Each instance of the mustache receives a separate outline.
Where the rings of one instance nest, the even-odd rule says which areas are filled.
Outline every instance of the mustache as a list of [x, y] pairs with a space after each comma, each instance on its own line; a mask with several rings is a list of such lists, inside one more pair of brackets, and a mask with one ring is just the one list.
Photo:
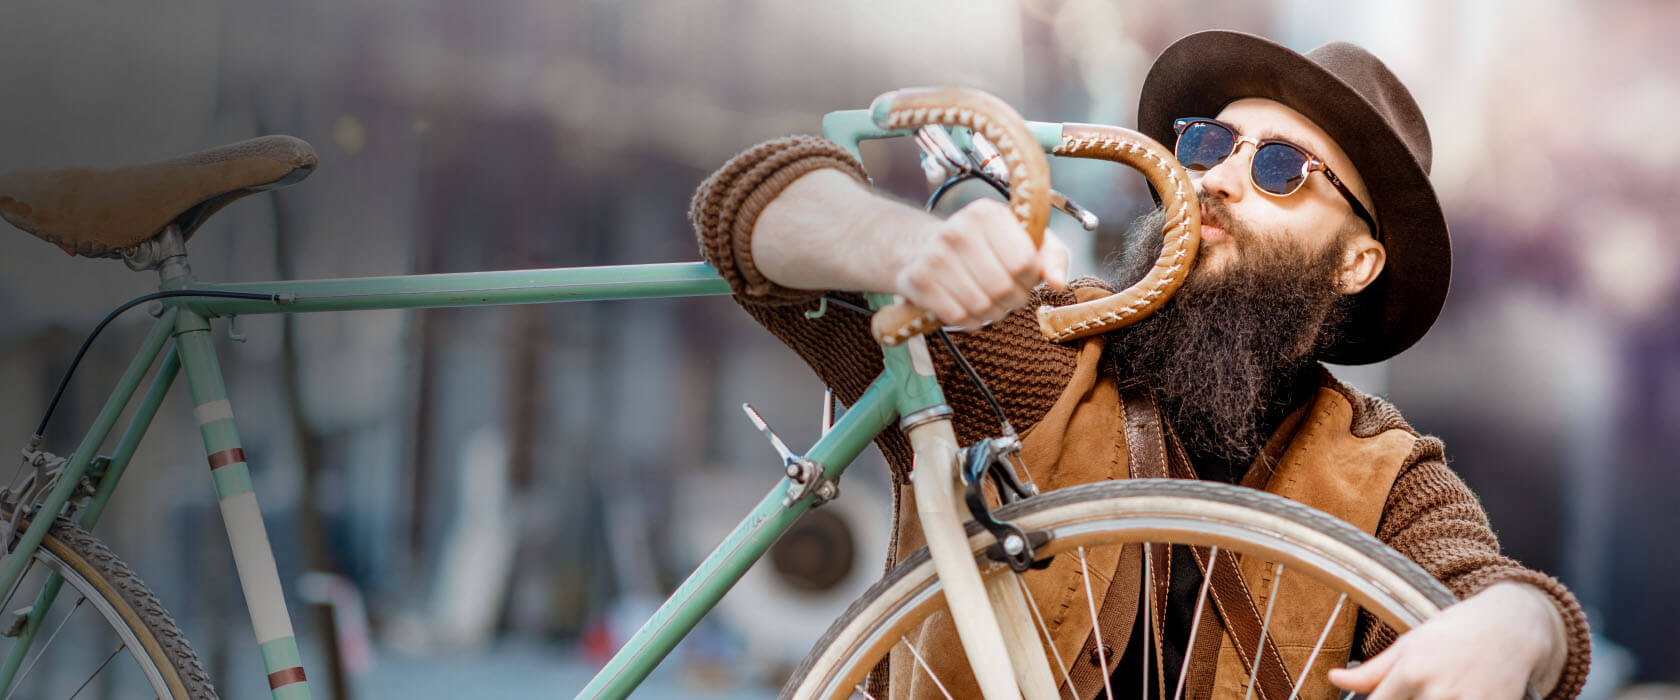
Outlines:
[[1199, 189], [1197, 193], [1203, 223], [1222, 229], [1235, 241], [1239, 243], [1252, 239], [1252, 230], [1244, 223], [1237, 220], [1230, 210], [1228, 203], [1223, 198], [1209, 194]]
[[[1167, 221], [1166, 212], [1158, 206], [1134, 220], [1127, 228], [1120, 246], [1110, 253], [1104, 262], [1104, 267], [1111, 272], [1111, 280], [1120, 288], [1142, 279], [1153, 266], [1160, 253], [1163, 242], [1161, 234]], [[1240, 250], [1247, 249], [1256, 238], [1253, 229], [1233, 215], [1228, 203], [1222, 198], [1197, 189], [1196, 193], [1203, 223], [1217, 227], [1225, 231], [1232, 244]], [[1200, 267], [1202, 258], [1198, 255], [1191, 269], [1192, 273]]]

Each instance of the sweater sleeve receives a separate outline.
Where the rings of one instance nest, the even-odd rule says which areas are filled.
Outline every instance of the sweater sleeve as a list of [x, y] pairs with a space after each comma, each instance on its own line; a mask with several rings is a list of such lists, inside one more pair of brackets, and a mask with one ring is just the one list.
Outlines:
[[[1434, 437], [1421, 437], [1392, 489], [1376, 536], [1424, 568], [1463, 600], [1499, 582], [1530, 583], [1551, 598], [1566, 626], [1567, 658], [1557, 684], [1548, 698], [1563, 699], [1576, 697], [1584, 684], [1590, 660], [1590, 640], [1586, 616], [1572, 593], [1555, 578], [1525, 567], [1503, 554], [1479, 500], [1445, 462], [1442, 443]], [[1393, 630], [1362, 611], [1358, 637], [1364, 659], [1377, 655], [1397, 638]]]
[[[841, 401], [851, 406], [883, 369], [882, 352], [869, 333], [869, 316], [833, 303], [815, 319], [824, 295], [866, 307], [861, 295], [854, 292], [798, 290], [765, 279], [753, 263], [751, 238], [758, 216], [779, 193], [800, 176], [821, 168], [834, 168], [866, 183], [863, 167], [837, 144], [814, 136], [792, 136], [770, 140], [740, 152], [698, 187], [689, 210], [703, 256], [731, 286], [734, 299], [758, 322], [802, 358]], [[1027, 305], [1000, 321], [973, 333], [951, 333], [954, 342], [987, 384], [1017, 429], [1025, 429], [1047, 412], [1073, 372], [1077, 348], [1043, 340], [1031, 310], [1042, 304], [1062, 305], [1075, 301], [1071, 292], [1056, 292], [1040, 285]], [[978, 390], [956, 366], [941, 342], [929, 342], [947, 402], [954, 409], [957, 437], [965, 444], [997, 431], [997, 421]], [[895, 428], [889, 428], [877, 441], [897, 479], [908, 473], [911, 452], [906, 438]], [[1075, 285], [1102, 285], [1097, 279], [1083, 279]]]

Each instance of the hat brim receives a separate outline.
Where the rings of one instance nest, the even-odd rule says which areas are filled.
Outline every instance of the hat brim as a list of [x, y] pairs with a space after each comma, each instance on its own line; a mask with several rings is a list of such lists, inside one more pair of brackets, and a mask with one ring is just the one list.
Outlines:
[[1166, 145], [1175, 142], [1173, 122], [1177, 117], [1214, 116], [1233, 100], [1254, 97], [1271, 99], [1295, 109], [1319, 126], [1345, 151], [1368, 187], [1386, 251], [1385, 269], [1376, 282], [1357, 295], [1354, 310], [1341, 340], [1324, 352], [1319, 359], [1338, 364], [1368, 364], [1388, 359], [1421, 339], [1438, 316], [1447, 295], [1451, 270], [1450, 241], [1444, 215], [1425, 169], [1378, 112], [1358, 91], [1304, 55], [1257, 36], [1232, 31], [1208, 31], [1189, 35], [1169, 46], [1154, 63], [1143, 84], [1138, 111], [1139, 130]]

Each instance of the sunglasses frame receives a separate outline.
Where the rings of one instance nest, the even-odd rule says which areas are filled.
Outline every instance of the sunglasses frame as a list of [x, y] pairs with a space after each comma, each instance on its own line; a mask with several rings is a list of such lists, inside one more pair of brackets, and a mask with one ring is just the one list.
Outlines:
[[[1304, 157], [1300, 179], [1290, 191], [1282, 193], [1271, 192], [1258, 184], [1254, 174], [1255, 162], [1251, 159], [1249, 177], [1256, 190], [1273, 197], [1287, 197], [1300, 191], [1311, 173], [1321, 171], [1348, 203], [1354, 214], [1369, 226], [1375, 238], [1381, 240], [1381, 231], [1371, 213], [1322, 159], [1306, 149], [1289, 141], [1275, 138], [1261, 139], [1244, 136], [1233, 126], [1213, 118], [1199, 117], [1188, 117], [1174, 120], [1174, 129], [1179, 141], [1189, 127], [1199, 123], [1203, 123], [1221, 128], [1231, 135], [1233, 143], [1229, 152], [1219, 158], [1215, 165], [1223, 162], [1236, 152], [1244, 143], [1253, 144], [1256, 152], [1268, 145], [1277, 145], [1290, 148]], [[1179, 144], [1175, 142], [1173, 151], [1176, 158]]]

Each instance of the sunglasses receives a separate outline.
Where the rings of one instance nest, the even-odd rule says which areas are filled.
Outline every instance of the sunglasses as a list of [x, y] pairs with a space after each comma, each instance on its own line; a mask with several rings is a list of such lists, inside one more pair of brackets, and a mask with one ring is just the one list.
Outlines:
[[1380, 231], [1373, 216], [1320, 158], [1292, 143], [1279, 139], [1257, 139], [1239, 136], [1232, 126], [1210, 118], [1179, 118], [1173, 124], [1178, 136], [1174, 151], [1175, 156], [1186, 169], [1193, 172], [1204, 172], [1218, 165], [1246, 142], [1255, 146], [1250, 172], [1251, 180], [1257, 189], [1269, 195], [1283, 197], [1299, 191], [1311, 173], [1321, 171], [1347, 201], [1355, 214], [1366, 223], [1377, 238], [1381, 239]]

